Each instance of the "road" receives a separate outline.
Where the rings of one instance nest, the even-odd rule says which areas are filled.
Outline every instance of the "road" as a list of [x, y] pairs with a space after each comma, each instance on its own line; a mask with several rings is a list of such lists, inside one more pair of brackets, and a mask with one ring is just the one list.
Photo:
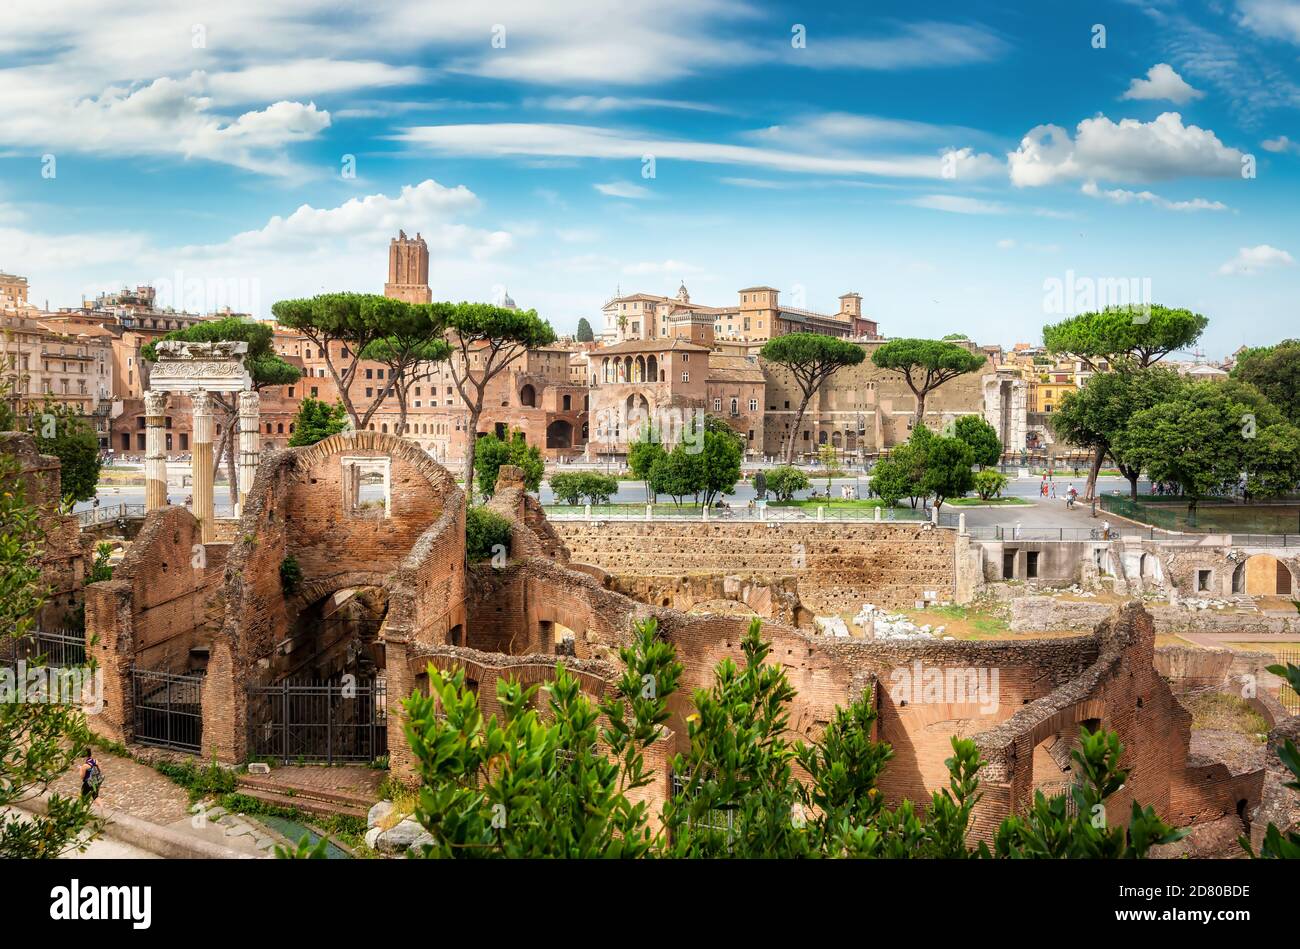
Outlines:
[[[1084, 479], [1056, 479], [1057, 498], [1038, 501], [1042, 479], [1038, 477], [1010, 480], [1002, 495], [1035, 500], [1033, 507], [975, 508], [967, 509], [967, 523], [974, 525], [1000, 524], [1013, 525], [1019, 520], [1027, 527], [1096, 526], [1087, 506], [1080, 504], [1072, 512], [1066, 509], [1064, 497], [1072, 484], [1082, 491]], [[141, 486], [101, 486], [98, 496], [102, 505], [143, 505], [145, 489]], [[611, 500], [615, 503], [645, 503], [645, 486], [641, 481], [619, 481], [617, 494]], [[832, 479], [831, 495], [838, 498], [843, 485], [855, 486], [860, 497], [867, 497], [869, 476]], [[751, 481], [742, 481], [728, 499], [734, 505], [743, 506], [756, 495]], [[1118, 477], [1100, 477], [1097, 482], [1101, 492], [1129, 490], [1128, 480]], [[217, 516], [229, 516], [231, 510], [225, 485], [217, 485], [214, 500]], [[191, 492], [186, 490], [169, 490], [169, 503], [182, 505]], [[382, 494], [379, 486], [365, 485], [361, 492], [363, 499], [379, 498]], [[553, 503], [555, 498], [544, 481], [539, 494], [543, 504]], [[825, 479], [814, 481], [813, 489], [823, 493], [826, 488]], [[80, 502], [74, 510], [81, 511], [91, 507], [93, 502]], [[1139, 491], [1150, 491], [1150, 484], [1143, 482], [1139, 484]], [[807, 497], [807, 491], [796, 494], [797, 499]]]

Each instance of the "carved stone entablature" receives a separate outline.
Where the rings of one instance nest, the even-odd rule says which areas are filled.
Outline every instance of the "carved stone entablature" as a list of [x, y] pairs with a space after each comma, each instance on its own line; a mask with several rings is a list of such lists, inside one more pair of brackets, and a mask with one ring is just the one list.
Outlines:
[[157, 344], [158, 360], [150, 374], [150, 385], [153, 389], [180, 392], [200, 390], [211, 391], [243, 391], [251, 388], [251, 379], [244, 365], [244, 358], [249, 345], [245, 342], [226, 341], [209, 343], [191, 343], [179, 341], [167, 341]]

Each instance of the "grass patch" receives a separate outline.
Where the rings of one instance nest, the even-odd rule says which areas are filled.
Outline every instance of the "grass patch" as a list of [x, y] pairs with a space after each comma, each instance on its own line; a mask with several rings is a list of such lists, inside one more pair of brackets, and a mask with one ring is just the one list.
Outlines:
[[1269, 728], [1266, 721], [1240, 697], [1218, 693], [1208, 693], [1185, 698], [1182, 703], [1192, 715], [1192, 728], [1235, 732], [1262, 742], [1266, 740]]
[[947, 498], [944, 505], [965, 506], [1006, 506], [1031, 505], [1030, 501], [1017, 497], [998, 497], [985, 500], [975, 497]]
[[931, 607], [921, 610], [903, 611], [917, 625], [945, 626], [944, 635], [950, 635], [960, 639], [979, 639], [1002, 638], [1008, 634], [1010, 629], [1008, 620], [992, 613], [957, 605]]
[[237, 785], [236, 775], [233, 771], [222, 768], [215, 760], [208, 765], [200, 768], [192, 759], [179, 763], [165, 760], [154, 763], [156, 770], [187, 791], [191, 804], [203, 797], [232, 793]]

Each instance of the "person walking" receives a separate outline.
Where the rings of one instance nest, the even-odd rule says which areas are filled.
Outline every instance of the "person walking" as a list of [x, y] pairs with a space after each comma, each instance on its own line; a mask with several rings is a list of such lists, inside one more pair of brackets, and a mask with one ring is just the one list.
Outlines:
[[81, 797], [94, 802], [97, 798], [104, 779], [102, 771], [92, 753], [88, 751], [84, 761], [78, 770], [81, 783]]

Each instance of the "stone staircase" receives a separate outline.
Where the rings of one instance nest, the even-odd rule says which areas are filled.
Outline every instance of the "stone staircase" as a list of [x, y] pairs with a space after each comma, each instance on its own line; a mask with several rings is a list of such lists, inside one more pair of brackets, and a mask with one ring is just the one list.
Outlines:
[[338, 815], [365, 819], [373, 802], [359, 795], [339, 790], [288, 784], [277, 780], [273, 771], [270, 775], [240, 774], [237, 779], [238, 792], [272, 805], [289, 808], [296, 808], [306, 813], [322, 816]]

